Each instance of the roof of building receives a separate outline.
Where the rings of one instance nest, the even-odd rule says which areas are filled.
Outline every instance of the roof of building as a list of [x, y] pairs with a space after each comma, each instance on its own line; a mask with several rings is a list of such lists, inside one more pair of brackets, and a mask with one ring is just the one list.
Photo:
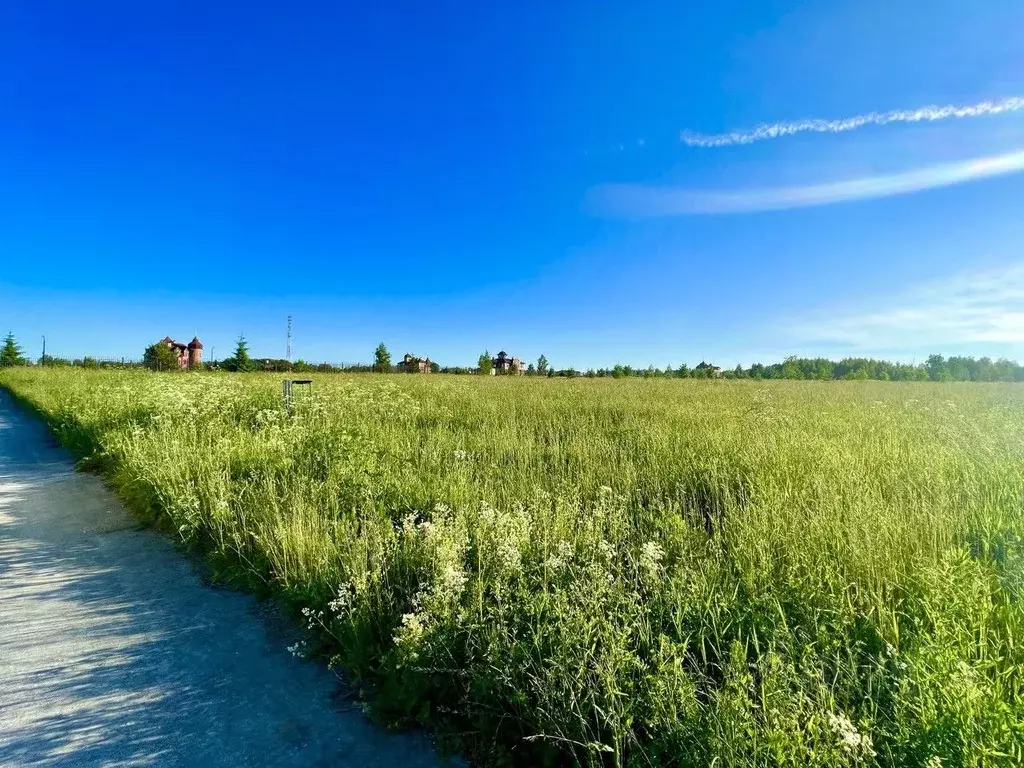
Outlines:
[[203, 345], [196, 335], [191, 342], [187, 345], [189, 349], [194, 349], [201, 350], [203, 349]]
[[170, 344], [174, 343], [173, 339], [169, 336], [167, 336], [162, 339], [162, 343]]

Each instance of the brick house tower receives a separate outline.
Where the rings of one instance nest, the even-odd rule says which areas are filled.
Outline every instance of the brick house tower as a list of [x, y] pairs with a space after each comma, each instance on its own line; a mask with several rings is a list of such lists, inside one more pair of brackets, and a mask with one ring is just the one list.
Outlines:
[[196, 335], [191, 342], [187, 345], [188, 359], [188, 368], [199, 368], [202, 363], [203, 345]]

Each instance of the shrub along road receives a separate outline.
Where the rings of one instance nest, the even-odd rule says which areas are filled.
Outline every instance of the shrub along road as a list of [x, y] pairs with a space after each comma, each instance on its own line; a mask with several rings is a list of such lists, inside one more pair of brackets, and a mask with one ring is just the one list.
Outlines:
[[75, 473], [71, 458], [57, 446], [44, 427], [13, 405], [8, 394], [0, 389], [0, 766], [98, 765], [297, 766], [427, 766], [441, 763], [421, 737], [391, 735], [369, 724], [358, 709], [346, 711], [336, 699], [338, 683], [326, 669], [290, 656], [284, 639], [250, 596], [204, 586], [196, 570], [166, 536], [140, 528], [98, 478]]

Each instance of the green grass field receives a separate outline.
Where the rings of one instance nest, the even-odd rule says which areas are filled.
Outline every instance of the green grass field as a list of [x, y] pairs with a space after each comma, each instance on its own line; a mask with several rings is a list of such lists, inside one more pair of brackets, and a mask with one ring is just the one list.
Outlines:
[[317, 377], [290, 417], [282, 410], [280, 376], [8, 369], [0, 372], [0, 382], [44, 413], [62, 441], [102, 472], [133, 509], [207, 552], [223, 577], [282, 597], [305, 614], [316, 635], [306, 652], [327, 655], [359, 686], [373, 715], [389, 723], [423, 723], [485, 765], [774, 766], [939, 766], [1018, 765], [1024, 757], [1024, 389], [1016, 385], [905, 383], [543, 379], [380, 375]]

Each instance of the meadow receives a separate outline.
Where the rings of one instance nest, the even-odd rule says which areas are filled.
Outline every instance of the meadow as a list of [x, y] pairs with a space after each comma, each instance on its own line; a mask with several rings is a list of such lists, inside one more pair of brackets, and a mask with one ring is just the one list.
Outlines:
[[42, 413], [62, 441], [108, 480], [133, 511], [206, 553], [221, 578], [282, 599], [310, 626], [310, 640], [294, 652], [327, 658], [360, 692], [370, 715], [391, 725], [424, 725], [481, 765], [750, 766], [1017, 766], [1024, 756], [1024, 389], [1015, 384], [585, 379], [377, 375], [318, 375], [289, 415], [282, 406], [280, 374], [163, 374], [14, 368], [0, 371], [0, 383]]

